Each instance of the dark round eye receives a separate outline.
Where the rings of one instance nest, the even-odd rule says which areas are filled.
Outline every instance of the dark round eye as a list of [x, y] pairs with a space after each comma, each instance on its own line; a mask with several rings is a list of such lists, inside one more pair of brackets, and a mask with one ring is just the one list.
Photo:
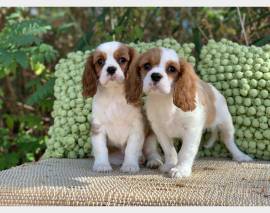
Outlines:
[[118, 64], [123, 64], [128, 60], [126, 58], [122, 57], [120, 57], [118, 62], [120, 63]]
[[103, 66], [104, 64], [104, 60], [102, 59], [98, 59], [97, 63], [99, 64], [97, 65]]
[[176, 68], [173, 66], [169, 66], [167, 69], [167, 71], [172, 73], [176, 71]]
[[144, 69], [148, 71], [151, 70], [152, 67], [150, 63], [147, 63], [143, 65]]

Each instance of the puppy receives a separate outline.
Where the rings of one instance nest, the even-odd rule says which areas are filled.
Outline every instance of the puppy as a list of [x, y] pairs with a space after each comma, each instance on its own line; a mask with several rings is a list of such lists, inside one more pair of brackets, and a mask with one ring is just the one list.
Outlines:
[[[91, 133], [92, 149], [95, 160], [94, 161], [93, 170], [99, 172], [107, 172], [113, 170], [109, 161], [109, 156], [110, 150], [114, 150], [113, 154], [115, 157], [115, 147], [124, 154], [124, 159], [120, 170], [124, 172], [135, 172], [139, 171], [139, 159], [142, 154], [142, 150], [144, 145], [144, 153], [146, 156], [148, 167], [158, 167], [162, 162], [157, 149], [157, 144], [155, 135], [149, 130], [145, 117], [142, 112], [142, 106], [139, 100], [135, 105], [129, 105], [125, 98], [125, 81], [127, 73], [137, 56], [136, 50], [118, 42], [108, 42], [100, 45], [95, 50], [88, 58], [86, 64], [82, 79], [84, 97], [93, 97], [92, 112]], [[115, 158], [119, 163], [119, 158]]]
[[[248, 161], [252, 160], [251, 158], [240, 151], [234, 142], [234, 129], [231, 116], [228, 109], [225, 99], [220, 92], [211, 85], [200, 80], [194, 71], [192, 65], [183, 60], [180, 60], [178, 56], [174, 50], [162, 48], [154, 48], [141, 55], [131, 71], [130, 86], [126, 93], [126, 97], [129, 103], [136, 103], [143, 91], [146, 95], [146, 110], [147, 116], [162, 148], [165, 156], [165, 163], [161, 168], [162, 171], [169, 172], [171, 177], [185, 177], [191, 175], [192, 167], [201, 139], [202, 133], [204, 129], [209, 129], [215, 132], [218, 128], [221, 134], [221, 138], [232, 155], [234, 160], [241, 161]], [[173, 145], [173, 138], [182, 138], [182, 147], [177, 156], [176, 150]]]

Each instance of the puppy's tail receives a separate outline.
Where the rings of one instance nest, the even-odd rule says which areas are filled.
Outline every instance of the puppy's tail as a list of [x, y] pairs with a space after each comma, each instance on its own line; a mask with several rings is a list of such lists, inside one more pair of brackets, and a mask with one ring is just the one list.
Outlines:
[[203, 145], [205, 147], [203, 148], [207, 148], [208, 149], [213, 147], [218, 138], [218, 129], [216, 126], [215, 128], [211, 128], [211, 135], [207, 142]]

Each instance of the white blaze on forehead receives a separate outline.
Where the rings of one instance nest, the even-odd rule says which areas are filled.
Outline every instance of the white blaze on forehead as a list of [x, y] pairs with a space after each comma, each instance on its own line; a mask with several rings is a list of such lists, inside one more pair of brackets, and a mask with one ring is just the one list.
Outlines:
[[116, 50], [121, 46], [121, 43], [119, 42], [114, 41], [110, 42], [107, 42], [103, 43], [97, 47], [97, 50], [104, 52], [108, 55], [113, 55]]
[[[164, 48], [160, 48], [160, 60], [159, 64], [155, 65], [146, 75], [144, 79], [143, 87], [143, 91], [146, 93], [153, 92], [153, 93], [157, 93], [170, 94], [172, 87], [171, 87], [173, 80], [174, 79], [170, 78], [166, 71], [166, 65], [167, 65], [169, 61], [173, 62], [177, 64], [179, 63], [179, 57], [175, 51], [171, 49]], [[163, 76], [162, 77], [158, 82], [159, 83], [153, 83], [152, 74], [154, 73], [159, 73]]]
[[173, 61], [177, 63], [178, 63], [179, 59], [179, 57], [175, 51], [171, 49], [163, 48], [161, 48], [161, 56], [160, 65], [164, 67], [168, 61]]
[[[114, 55], [115, 53], [123, 44], [119, 42], [113, 41], [111, 42], [106, 42], [101, 44], [96, 48], [97, 50], [102, 52], [105, 53], [106, 57], [106, 59], [103, 66], [101, 70], [101, 74], [99, 80], [101, 84], [102, 85], [106, 85], [111, 78], [107, 71], [108, 67], [112, 66], [116, 68], [116, 70], [114, 74], [114, 77], [116, 81], [121, 82], [125, 79], [124, 74], [119, 64], [115, 58]], [[110, 86], [109, 83], [108, 86]]]

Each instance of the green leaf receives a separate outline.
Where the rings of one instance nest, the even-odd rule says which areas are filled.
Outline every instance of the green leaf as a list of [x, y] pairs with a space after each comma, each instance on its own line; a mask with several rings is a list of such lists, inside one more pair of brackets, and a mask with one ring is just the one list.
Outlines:
[[264, 37], [258, 40], [257, 40], [251, 44], [258, 46], [262, 46], [267, 44], [270, 43], [270, 35], [268, 35]]
[[16, 61], [20, 64], [23, 69], [24, 67], [24, 69], [28, 67], [28, 60], [27, 56], [24, 52], [20, 51], [18, 51], [14, 53]]
[[14, 38], [14, 43], [19, 46], [25, 46], [32, 45], [34, 43], [38, 44], [42, 41], [39, 38], [33, 35], [22, 35], [20, 36], [15, 39]]
[[19, 157], [17, 153], [7, 153], [6, 156], [6, 160], [5, 158], [6, 164], [8, 167], [16, 166], [19, 162]]
[[199, 58], [201, 50], [203, 45], [202, 44], [202, 37], [200, 32], [198, 28], [193, 28], [193, 41], [195, 45], [195, 53], [196, 61], [199, 61]]
[[26, 100], [26, 104], [33, 105], [48, 97], [53, 95], [53, 91], [55, 80], [55, 78], [51, 78], [51, 79], [47, 81], [44, 85], [38, 87], [36, 91]]
[[34, 153], [27, 153], [26, 156], [27, 161], [34, 161], [35, 160]]
[[15, 56], [11, 53], [3, 49], [0, 49], [0, 67], [1, 65], [1, 64], [6, 67], [10, 65], [13, 61], [13, 56]]
[[3, 116], [6, 118], [6, 124], [9, 129], [13, 129], [14, 125], [14, 118], [13, 117], [6, 114], [6, 115]]

